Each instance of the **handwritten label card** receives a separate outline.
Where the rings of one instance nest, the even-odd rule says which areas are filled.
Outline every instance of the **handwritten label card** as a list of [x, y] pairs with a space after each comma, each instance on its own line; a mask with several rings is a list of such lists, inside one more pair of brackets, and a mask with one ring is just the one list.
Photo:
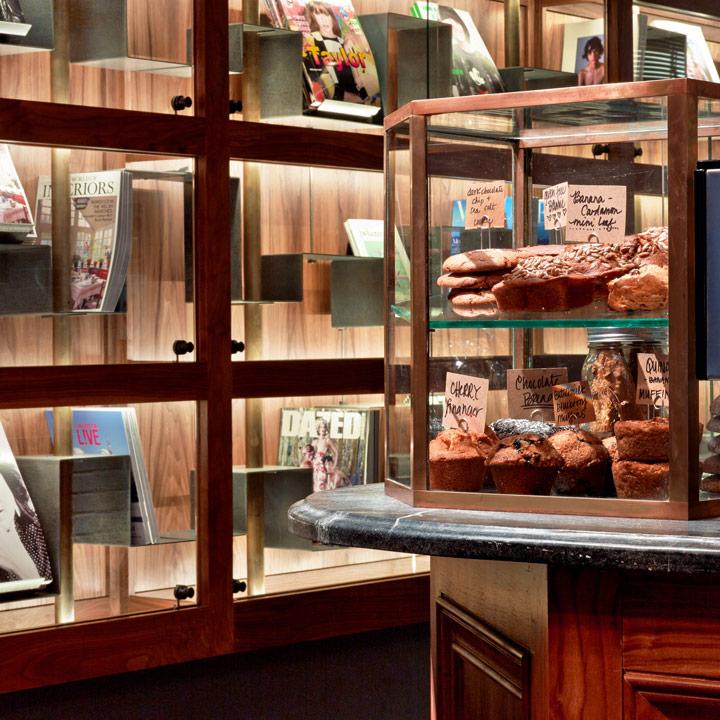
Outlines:
[[554, 416], [553, 395], [553, 386], [564, 384], [568, 381], [567, 368], [527, 368], [507, 371], [508, 412], [510, 417], [535, 420], [553, 421]]
[[443, 428], [458, 428], [468, 431], [483, 433], [485, 428], [489, 383], [488, 379], [454, 373], [447, 373], [443, 413]]
[[642, 353], [637, 353], [638, 371], [636, 397], [636, 405], [650, 405], [656, 407], [664, 407], [669, 405], [669, 364], [667, 356]]
[[576, 381], [561, 385], [556, 385], [552, 387], [555, 422], [560, 425], [578, 425], [595, 420], [594, 407], [585, 382]]
[[610, 186], [570, 185], [568, 200], [566, 242], [621, 242], [625, 237], [627, 191], [625, 186]]
[[567, 226], [567, 217], [569, 190], [569, 184], [565, 182], [547, 188], [543, 190], [544, 213], [544, 229], [549, 230], [558, 229]]
[[502, 228], [505, 224], [504, 206], [505, 202], [505, 185], [504, 181], [473, 183], [466, 192], [466, 204], [465, 229], [481, 229], [489, 227]]

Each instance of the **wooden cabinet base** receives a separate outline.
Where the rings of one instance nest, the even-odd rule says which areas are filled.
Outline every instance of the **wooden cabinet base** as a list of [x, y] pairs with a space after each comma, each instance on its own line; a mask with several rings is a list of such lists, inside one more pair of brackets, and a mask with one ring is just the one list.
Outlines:
[[720, 590], [718, 576], [654, 576], [638, 573], [493, 561], [432, 558], [431, 576], [434, 688], [437, 720], [508, 720], [521, 717], [538, 720], [694, 720], [720, 717], [720, 648], [712, 599]]

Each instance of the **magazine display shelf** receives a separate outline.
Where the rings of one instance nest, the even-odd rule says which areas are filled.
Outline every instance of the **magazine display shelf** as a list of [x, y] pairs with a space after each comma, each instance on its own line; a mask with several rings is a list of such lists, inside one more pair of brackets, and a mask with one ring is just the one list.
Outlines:
[[[694, 329], [705, 321], [696, 312], [696, 253], [693, 180], [697, 160], [712, 158], [715, 136], [720, 134], [719, 91], [716, 85], [684, 79], [527, 92], [482, 97], [415, 101], [386, 118], [387, 226], [405, 234], [412, 266], [409, 295], [396, 302], [396, 294], [409, 292], [391, 282], [386, 289], [386, 332], [387, 492], [413, 506], [683, 519], [720, 515], [720, 498], [700, 490], [700, 457], [709, 454], [698, 427], [708, 421], [712, 388], [698, 380], [696, 366], [697, 340]], [[592, 497], [504, 494], [488, 486], [474, 493], [431, 489], [427, 444], [440, 430], [436, 413], [445, 391], [445, 376], [435, 366], [447, 369], [447, 354], [456, 356], [456, 372], [470, 376], [491, 347], [506, 347], [514, 368], [552, 367], [542, 356], [545, 344], [552, 346], [574, 328], [640, 329], [669, 327], [669, 363], [674, 391], [670, 390], [670, 480], [666, 499], [618, 499], [610, 489]], [[436, 284], [439, 264], [447, 259], [429, 232], [455, 197], [446, 188], [462, 195], [474, 183], [501, 180], [512, 187], [514, 248], [536, 245], [527, 209], [543, 187], [533, 175], [535, 157], [599, 142], [608, 142], [614, 149], [639, 144], [657, 161], [667, 180], [638, 192], [636, 167], [632, 159], [580, 161], [564, 179], [590, 193], [611, 184], [620, 187], [630, 209], [619, 236], [640, 232], [648, 225], [669, 225], [669, 310], [638, 312], [609, 310], [604, 298], [570, 311], [552, 312], [549, 305], [521, 312], [497, 310], [472, 318], [458, 316]], [[491, 383], [487, 401], [487, 422], [509, 416], [503, 390], [503, 369], [486, 368]], [[385, 241], [393, 278], [393, 249], [391, 229]], [[647, 202], [655, 202], [656, 215], [647, 209]], [[570, 369], [569, 381], [582, 379]], [[497, 165], [498, 152], [506, 161]]]

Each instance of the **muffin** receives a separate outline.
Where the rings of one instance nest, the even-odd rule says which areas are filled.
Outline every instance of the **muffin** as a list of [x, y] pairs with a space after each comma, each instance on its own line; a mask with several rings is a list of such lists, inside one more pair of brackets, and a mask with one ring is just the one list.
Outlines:
[[617, 449], [617, 440], [615, 436], [608, 436], [610, 437], [603, 438], [602, 442], [609, 455], [611, 462], [615, 462], [619, 459]]
[[669, 463], [649, 463], [630, 460], [620, 460], [612, 463], [612, 474], [618, 498], [629, 499], [667, 500], [668, 494], [670, 475]]
[[478, 491], [482, 489], [485, 476], [486, 459], [495, 447], [496, 439], [492, 433], [481, 434], [455, 429], [449, 429], [440, 432], [429, 444], [429, 469], [430, 489], [435, 490], [464, 491]]
[[580, 496], [601, 496], [605, 494], [605, 484], [609, 459], [609, 453], [599, 438], [584, 430], [574, 428], [560, 431], [550, 436], [548, 440], [564, 461], [564, 465], [558, 473], [553, 489], [554, 494]]
[[543, 495], [549, 494], [559, 471], [564, 465], [563, 459], [550, 443], [548, 438], [537, 434], [514, 435], [502, 439], [487, 464], [498, 492], [505, 493]]
[[617, 452], [620, 460], [635, 460], [645, 462], [659, 462], [668, 460], [670, 447], [669, 419], [660, 417], [649, 420], [639, 420], [617, 421], [614, 426], [614, 432], [617, 439]]

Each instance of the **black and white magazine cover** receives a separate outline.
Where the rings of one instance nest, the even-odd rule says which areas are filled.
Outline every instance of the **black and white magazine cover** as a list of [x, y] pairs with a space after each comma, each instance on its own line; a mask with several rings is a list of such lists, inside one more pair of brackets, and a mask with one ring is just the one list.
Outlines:
[[0, 425], [0, 593], [24, 592], [41, 588], [52, 581], [51, 565], [44, 534], [34, 506], [21, 475], [2, 425]]
[[28, 34], [32, 26], [27, 22], [19, 0], [0, 0], [0, 34], [24, 36]]

